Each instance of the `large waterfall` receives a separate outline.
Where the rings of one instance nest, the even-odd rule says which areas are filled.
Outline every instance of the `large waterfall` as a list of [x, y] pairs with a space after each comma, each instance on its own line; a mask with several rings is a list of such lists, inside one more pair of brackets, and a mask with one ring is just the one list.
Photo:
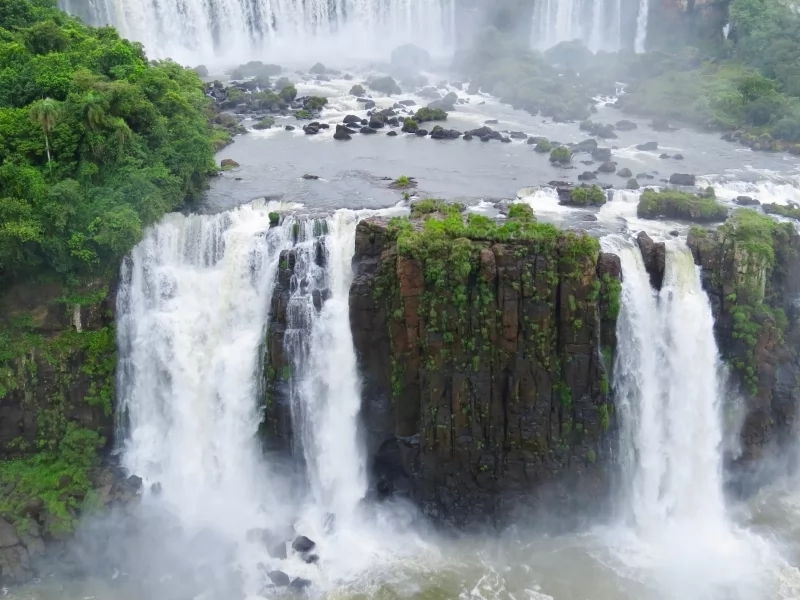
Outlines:
[[547, 49], [563, 41], [581, 40], [593, 51], [608, 51], [613, 52], [628, 48], [642, 53], [645, 49], [648, 22], [649, 0], [639, 0], [636, 6], [635, 30], [632, 34], [633, 38], [629, 39], [631, 34], [626, 34], [626, 6], [623, 0], [540, 0], [535, 4], [532, 37], [533, 46], [540, 49]]
[[614, 367], [614, 384], [621, 424], [620, 445], [623, 479], [619, 505], [624, 526], [616, 530], [612, 544], [628, 571], [638, 574], [667, 598], [756, 598], [764, 575], [756, 565], [763, 559], [765, 543], [735, 526], [727, 511], [723, 494], [721, 401], [724, 395], [719, 358], [713, 331], [713, 315], [690, 251], [679, 241], [667, 242], [666, 266], [662, 291], [654, 292], [639, 250], [632, 243], [615, 235], [604, 239], [604, 246], [620, 256], [623, 270], [622, 308], [618, 324], [618, 352]]
[[427, 48], [435, 54], [448, 53], [452, 48], [455, 13], [455, 0], [288, 0], [167, 0], [156, 2], [149, 0], [62, 0], [62, 8], [94, 24], [111, 24], [118, 28], [122, 36], [142, 42], [151, 57], [172, 58], [184, 64], [230, 65], [257, 59], [269, 62], [344, 59], [372, 60], [387, 55], [397, 45], [412, 42]]

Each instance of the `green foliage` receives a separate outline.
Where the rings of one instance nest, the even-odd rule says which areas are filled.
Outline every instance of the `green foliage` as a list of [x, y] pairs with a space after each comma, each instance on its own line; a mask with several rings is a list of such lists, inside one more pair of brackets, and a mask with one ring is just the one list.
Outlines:
[[[606, 308], [606, 317], [611, 320], [616, 320], [621, 309], [621, 302], [622, 286], [620, 281], [606, 273], [602, 279], [602, 300]], [[611, 365], [606, 366], [610, 368]]]
[[393, 187], [400, 189], [404, 189], [413, 186], [413, 181], [408, 177], [404, 175], [397, 178], [393, 183]]
[[572, 192], [572, 203], [583, 206], [589, 205], [594, 206], [601, 206], [606, 203], [607, 199], [605, 191], [599, 186], [595, 184], [591, 186], [580, 186], [575, 188]]
[[560, 147], [553, 148], [550, 154], [550, 162], [555, 163], [567, 164], [571, 162], [572, 154], [571, 150], [564, 146], [558, 146]]
[[62, 277], [95, 273], [116, 266], [121, 255], [137, 242], [144, 228], [202, 191], [205, 176], [214, 169], [208, 99], [197, 74], [170, 62], [148, 62], [140, 45], [120, 39], [112, 28], [91, 29], [44, 2], [12, 0], [0, 9], [0, 257], [0, 284], [20, 278], [53, 274]]
[[419, 123], [430, 121], [437, 121], [446, 120], [448, 115], [446, 111], [438, 108], [432, 108], [422, 107], [414, 115], [414, 120]]
[[276, 212], [270, 212], [268, 216], [269, 218], [270, 225], [271, 227], [276, 226], [279, 224], [280, 218], [280, 214]]
[[322, 109], [328, 103], [328, 99], [324, 97], [311, 96], [306, 101], [305, 105], [308, 110], [314, 111], [318, 111]]
[[542, 154], [551, 152], [553, 147], [550, 141], [546, 139], [542, 139], [535, 145], [534, 150], [538, 153], [542, 153]]
[[303, 109], [302, 109], [295, 111], [294, 116], [295, 114], [295, 118], [302, 120], [309, 120], [313, 118], [313, 117], [312, 113], [307, 110]]
[[287, 85], [281, 89], [279, 95], [282, 100], [287, 103], [292, 102], [296, 98], [297, 94], [296, 88], [292, 85]]
[[269, 129], [275, 125], [275, 119], [272, 117], [265, 117], [253, 126], [254, 129], [259, 130]]
[[28, 458], [0, 461], [0, 484], [5, 489], [0, 502], [0, 514], [7, 515], [22, 525], [26, 517], [26, 506], [34, 499], [41, 500], [50, 517], [47, 522], [47, 534], [58, 535], [71, 532], [77, 524], [77, 511], [92, 488], [90, 474], [93, 467], [97, 465], [99, 449], [105, 445], [105, 441], [97, 432], [81, 428], [74, 423], [68, 423], [65, 433], [56, 446], [42, 448], [40, 452]]
[[641, 218], [654, 219], [662, 217], [700, 222], [708, 222], [723, 221], [727, 215], [727, 209], [712, 197], [707, 197], [670, 189], [661, 191], [655, 191], [648, 189], [642, 193], [637, 209], [637, 215]]
[[774, 214], [788, 218], [800, 220], [800, 207], [794, 204], [783, 205], [772, 203], [762, 204], [762, 210], [768, 214]]
[[508, 218], [526, 221], [534, 220], [534, 213], [532, 208], [530, 205], [523, 203], [514, 203], [509, 208]]

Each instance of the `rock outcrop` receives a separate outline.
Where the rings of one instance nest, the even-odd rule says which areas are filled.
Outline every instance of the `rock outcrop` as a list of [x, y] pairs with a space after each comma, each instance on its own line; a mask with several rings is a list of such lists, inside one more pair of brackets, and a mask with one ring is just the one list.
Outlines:
[[[610, 441], [614, 426], [614, 409], [609, 397], [610, 366], [615, 342], [615, 320], [619, 305], [619, 258], [600, 253], [589, 238], [563, 233], [547, 242], [530, 240], [505, 242], [462, 238], [428, 246], [423, 231], [405, 238], [383, 219], [362, 220], [357, 229], [354, 261], [356, 276], [350, 291], [350, 321], [364, 387], [362, 411], [373, 469], [385, 490], [409, 493], [430, 516], [460, 524], [473, 520], [501, 521], [520, 502], [566, 514], [578, 504], [598, 506], [608, 485]], [[417, 221], [405, 226], [422, 227]]]
[[800, 332], [799, 311], [796, 300], [800, 295], [800, 237], [792, 225], [777, 222], [750, 209], [739, 209], [716, 231], [694, 228], [687, 239], [696, 263], [702, 267], [702, 282], [710, 300], [715, 319], [715, 332], [722, 357], [731, 364], [736, 378], [740, 381], [745, 403], [741, 439], [741, 454], [728, 456], [733, 465], [728, 474], [742, 492], [750, 491], [758, 485], [749, 469], [771, 447], [779, 451], [792, 441], [797, 413], [797, 391], [800, 387]]

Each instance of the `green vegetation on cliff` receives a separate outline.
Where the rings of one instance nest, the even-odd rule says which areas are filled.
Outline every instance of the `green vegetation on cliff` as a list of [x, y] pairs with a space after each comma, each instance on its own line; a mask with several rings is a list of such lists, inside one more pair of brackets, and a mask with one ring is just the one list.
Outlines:
[[143, 228], [204, 190], [205, 177], [214, 170], [210, 107], [197, 74], [171, 62], [148, 62], [141, 45], [121, 39], [111, 27], [92, 29], [57, 9], [51, 0], [7, 0], [0, 11], [0, 283], [43, 275], [62, 278], [117, 270], [119, 258], [139, 240]]
[[642, 193], [637, 208], [637, 216], [641, 218], [654, 219], [661, 217], [699, 222], [716, 222], [723, 221], [727, 215], [727, 209], [717, 202], [716, 198], [712, 196], [698, 195], [671, 189], [660, 191], [648, 189]]

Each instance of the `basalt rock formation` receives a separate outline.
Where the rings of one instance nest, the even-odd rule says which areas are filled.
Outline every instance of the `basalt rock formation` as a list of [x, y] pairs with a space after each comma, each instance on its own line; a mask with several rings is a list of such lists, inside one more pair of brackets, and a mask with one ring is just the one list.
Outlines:
[[[386, 490], [403, 490], [421, 503], [426, 514], [458, 524], [475, 519], [499, 522], [522, 500], [544, 501], [546, 488], [551, 509], [574, 507], [577, 501], [602, 498], [607, 484], [614, 411], [609, 395], [611, 358], [615, 345], [615, 320], [619, 305], [620, 264], [617, 256], [599, 253], [592, 244], [576, 245], [574, 234], [562, 233], [549, 244], [531, 240], [502, 242], [485, 239], [455, 239], [423, 249], [408, 244], [426, 244], [422, 238], [400, 239], [384, 219], [372, 218], [358, 224], [354, 260], [356, 276], [350, 291], [350, 321], [364, 385], [362, 411], [372, 465]], [[450, 262], [455, 252], [461, 256], [458, 266]]]

